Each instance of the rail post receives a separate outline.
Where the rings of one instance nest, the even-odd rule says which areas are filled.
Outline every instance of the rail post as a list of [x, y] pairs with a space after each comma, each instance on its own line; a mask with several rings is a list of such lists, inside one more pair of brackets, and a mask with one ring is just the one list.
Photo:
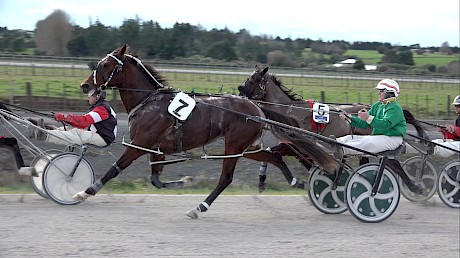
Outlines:
[[30, 108], [35, 109], [35, 105], [33, 101], [32, 100], [32, 86], [31, 82], [27, 81], [29, 82], [26, 82], [26, 93], [28, 105], [26, 105]]
[[13, 81], [10, 81], [10, 89], [9, 100], [9, 104], [13, 105], [14, 103], [14, 88]]
[[449, 118], [450, 116], [451, 109], [450, 107], [452, 102], [451, 101], [451, 97], [449, 94], [447, 97], [447, 105], [446, 114], [446, 118]]

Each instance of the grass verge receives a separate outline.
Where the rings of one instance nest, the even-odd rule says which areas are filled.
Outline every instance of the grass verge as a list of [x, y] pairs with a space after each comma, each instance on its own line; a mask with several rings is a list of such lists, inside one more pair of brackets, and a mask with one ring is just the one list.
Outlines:
[[[154, 194], [169, 195], [202, 194], [207, 195], [211, 193], [214, 188], [214, 185], [208, 184], [204, 185], [202, 184], [186, 188], [170, 189], [158, 189], [152, 186], [149, 182], [139, 181], [125, 181], [113, 180], [106, 184], [100, 192], [102, 194]], [[267, 183], [267, 189], [262, 193], [265, 195], [302, 195], [306, 194], [306, 191], [302, 189], [294, 189], [284, 183], [278, 183]], [[230, 185], [221, 195], [251, 195], [260, 194], [257, 185], [251, 186], [240, 185], [236, 186]], [[31, 194], [35, 193], [31, 185], [27, 183], [16, 184], [5, 186], [0, 186], [0, 194]]]

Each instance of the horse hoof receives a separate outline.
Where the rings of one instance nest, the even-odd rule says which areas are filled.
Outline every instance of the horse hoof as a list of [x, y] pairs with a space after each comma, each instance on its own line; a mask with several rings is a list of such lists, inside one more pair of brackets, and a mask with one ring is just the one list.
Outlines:
[[198, 219], [198, 214], [196, 213], [196, 209], [191, 209], [193, 210], [189, 210], [186, 214], [187, 216], [193, 219]]
[[184, 182], [180, 181], [170, 181], [165, 183], [165, 187], [168, 189], [183, 188], [184, 186]]
[[193, 186], [193, 182], [194, 178], [190, 176], [185, 176], [181, 178], [180, 181], [184, 182], [183, 188], [184, 187], [189, 187]]
[[82, 202], [86, 200], [87, 198], [91, 196], [91, 195], [85, 192], [86, 191], [82, 191], [80, 192], [79, 192], [72, 197], [72, 199]]
[[259, 193], [261, 193], [265, 191], [266, 189], [265, 184], [259, 184]]
[[37, 177], [39, 176], [35, 168], [33, 167], [21, 167], [18, 171], [19, 174], [22, 175], [28, 176]]
[[305, 189], [305, 185], [306, 185], [304, 181], [301, 182], [297, 184], [296, 185], [295, 187], [299, 189]]

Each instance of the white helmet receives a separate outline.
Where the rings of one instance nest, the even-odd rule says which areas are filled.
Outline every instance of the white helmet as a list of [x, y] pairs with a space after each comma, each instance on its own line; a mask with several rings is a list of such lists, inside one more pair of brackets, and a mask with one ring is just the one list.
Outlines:
[[452, 104], [453, 105], [460, 105], [460, 95], [456, 96]]
[[384, 89], [389, 92], [393, 92], [395, 95], [395, 97], [398, 97], [399, 93], [399, 86], [397, 82], [391, 79], [384, 79], [379, 82], [375, 88], [380, 90]]

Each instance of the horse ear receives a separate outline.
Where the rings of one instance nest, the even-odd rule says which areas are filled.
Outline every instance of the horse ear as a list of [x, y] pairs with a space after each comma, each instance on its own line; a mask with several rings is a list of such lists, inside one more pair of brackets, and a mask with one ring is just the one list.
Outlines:
[[263, 76], [264, 75], [268, 72], [269, 68], [270, 67], [268, 67], [264, 68], [264, 70], [262, 72]]
[[124, 45], [121, 47], [119, 52], [120, 56], [123, 56], [125, 54], [127, 47], [126, 43], [125, 45]]
[[255, 68], [255, 70], [258, 71], [261, 69], [259, 67], [256, 63]]
[[96, 69], [97, 65], [97, 62], [95, 61], [91, 61], [87, 63], [87, 64], [90, 69], [91, 71], [92, 69], [92, 71]]

